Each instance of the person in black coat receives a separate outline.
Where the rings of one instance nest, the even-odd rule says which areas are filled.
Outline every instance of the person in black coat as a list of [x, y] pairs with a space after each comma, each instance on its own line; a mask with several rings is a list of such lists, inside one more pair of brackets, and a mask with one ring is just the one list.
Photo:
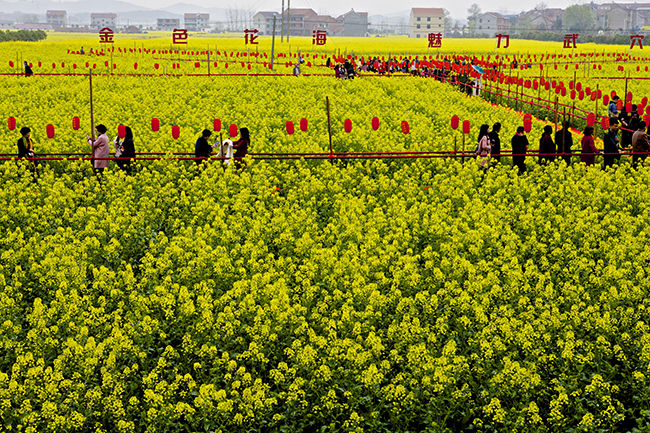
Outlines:
[[[135, 158], [136, 154], [134, 144], [133, 133], [130, 127], [126, 126], [125, 129], [125, 137], [122, 141], [118, 141], [115, 149], [119, 148], [121, 151], [120, 158]], [[120, 168], [128, 173], [131, 173], [131, 159], [123, 159], [121, 160], [116, 160], [117, 164]]]
[[[205, 159], [210, 157], [212, 152], [212, 147], [209, 143], [208, 140], [212, 133], [209, 129], [204, 129], [201, 137], [197, 139], [195, 146], [195, 162], [199, 164]], [[197, 159], [202, 158], [204, 159]]]
[[618, 121], [614, 118], [610, 123], [610, 128], [608, 132], [603, 136], [604, 147], [603, 151], [604, 155], [604, 168], [609, 166], [613, 166], [614, 162], [620, 160], [620, 153], [619, 140], [617, 135], [618, 131]]
[[555, 143], [557, 147], [557, 151], [565, 161], [568, 166], [571, 162], [571, 150], [573, 142], [572, 141], [572, 135], [569, 129], [571, 125], [569, 121], [565, 121], [562, 128], [555, 133]]
[[512, 151], [513, 157], [513, 166], [518, 166], [518, 172], [521, 176], [526, 170], [525, 159], [525, 155], [527, 152], [529, 143], [527, 138], [525, 134], [525, 128], [521, 126], [517, 128], [516, 133], [511, 140]]
[[556, 148], [555, 144], [551, 136], [553, 129], [550, 125], [546, 125], [543, 130], [542, 138], [540, 138], [539, 155], [539, 163], [542, 164], [545, 162], [553, 162], [555, 158]]
[[493, 125], [492, 131], [488, 135], [491, 145], [491, 152], [492, 158], [499, 162], [500, 162], [501, 158], [500, 153], [501, 155], [501, 145], [500, 140], [499, 133], [501, 129], [501, 124], [498, 122]]
[[33, 75], [33, 72], [27, 61], [24, 61], [24, 64], [25, 76], [28, 77]]
[[33, 142], [31, 139], [31, 131], [29, 127], [24, 127], [20, 129], [21, 137], [17, 142], [18, 150], [18, 158], [34, 158], [34, 147]]

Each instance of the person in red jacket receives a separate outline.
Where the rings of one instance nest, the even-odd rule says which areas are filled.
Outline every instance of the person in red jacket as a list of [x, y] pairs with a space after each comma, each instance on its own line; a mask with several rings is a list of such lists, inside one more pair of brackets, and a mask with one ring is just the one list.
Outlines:
[[248, 148], [250, 144], [249, 130], [246, 128], [240, 128], [240, 139], [234, 142], [233, 144], [235, 164], [236, 168], [239, 169], [243, 166], [245, 166], [243, 159], [248, 153]]
[[587, 125], [583, 133], [584, 135], [581, 141], [581, 161], [587, 165], [591, 165], [595, 164], [595, 157], [599, 152], [595, 145], [593, 136], [594, 128]]
[[550, 125], [546, 125], [543, 130], [542, 138], [540, 138], [539, 155], [539, 163], [541, 164], [545, 162], [553, 162], [555, 158], [556, 151], [556, 147], [551, 136], [553, 129]]

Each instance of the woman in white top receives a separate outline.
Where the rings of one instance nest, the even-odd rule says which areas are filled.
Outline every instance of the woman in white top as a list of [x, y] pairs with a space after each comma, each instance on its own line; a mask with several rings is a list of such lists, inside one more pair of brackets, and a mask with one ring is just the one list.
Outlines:
[[480, 128], [478, 139], [478, 144], [476, 152], [478, 156], [478, 160], [480, 164], [480, 167], [484, 169], [489, 163], [491, 151], [491, 145], [488, 134], [489, 132], [489, 127], [487, 124], [483, 124]]
[[[225, 139], [221, 144], [218, 152], [216, 156], [219, 158], [224, 158], [222, 162], [223, 166], [226, 167], [230, 164], [233, 156], [233, 143], [230, 139]], [[219, 145], [218, 141], [215, 145]]]

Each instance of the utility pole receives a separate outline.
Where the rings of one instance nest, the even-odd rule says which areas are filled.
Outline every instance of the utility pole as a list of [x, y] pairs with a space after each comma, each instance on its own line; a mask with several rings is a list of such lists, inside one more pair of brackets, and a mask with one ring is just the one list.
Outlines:
[[290, 13], [290, 0], [287, 0], [287, 42], [289, 42], [291, 28]]
[[285, 25], [284, 16], [285, 18], [284, 0], [282, 0], [281, 19], [281, 41], [283, 44], [284, 38], [285, 29]]
[[272, 42], [271, 61], [271, 70], [273, 70], [274, 58], [274, 47], [275, 43], [276, 27], [276, 18], [274, 15], [273, 22], [273, 31]]

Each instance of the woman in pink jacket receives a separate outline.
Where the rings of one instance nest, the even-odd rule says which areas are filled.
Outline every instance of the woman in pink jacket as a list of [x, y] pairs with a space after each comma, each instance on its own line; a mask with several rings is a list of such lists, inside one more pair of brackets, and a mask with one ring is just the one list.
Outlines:
[[95, 128], [98, 133], [97, 139], [93, 142], [87, 134], [88, 143], [92, 148], [92, 158], [103, 158], [101, 159], [93, 159], [93, 166], [95, 173], [102, 174], [105, 168], [109, 168], [109, 160], [104, 158], [109, 158], [109, 140], [107, 134], [106, 136], [107, 128], [103, 124], [99, 124]]

